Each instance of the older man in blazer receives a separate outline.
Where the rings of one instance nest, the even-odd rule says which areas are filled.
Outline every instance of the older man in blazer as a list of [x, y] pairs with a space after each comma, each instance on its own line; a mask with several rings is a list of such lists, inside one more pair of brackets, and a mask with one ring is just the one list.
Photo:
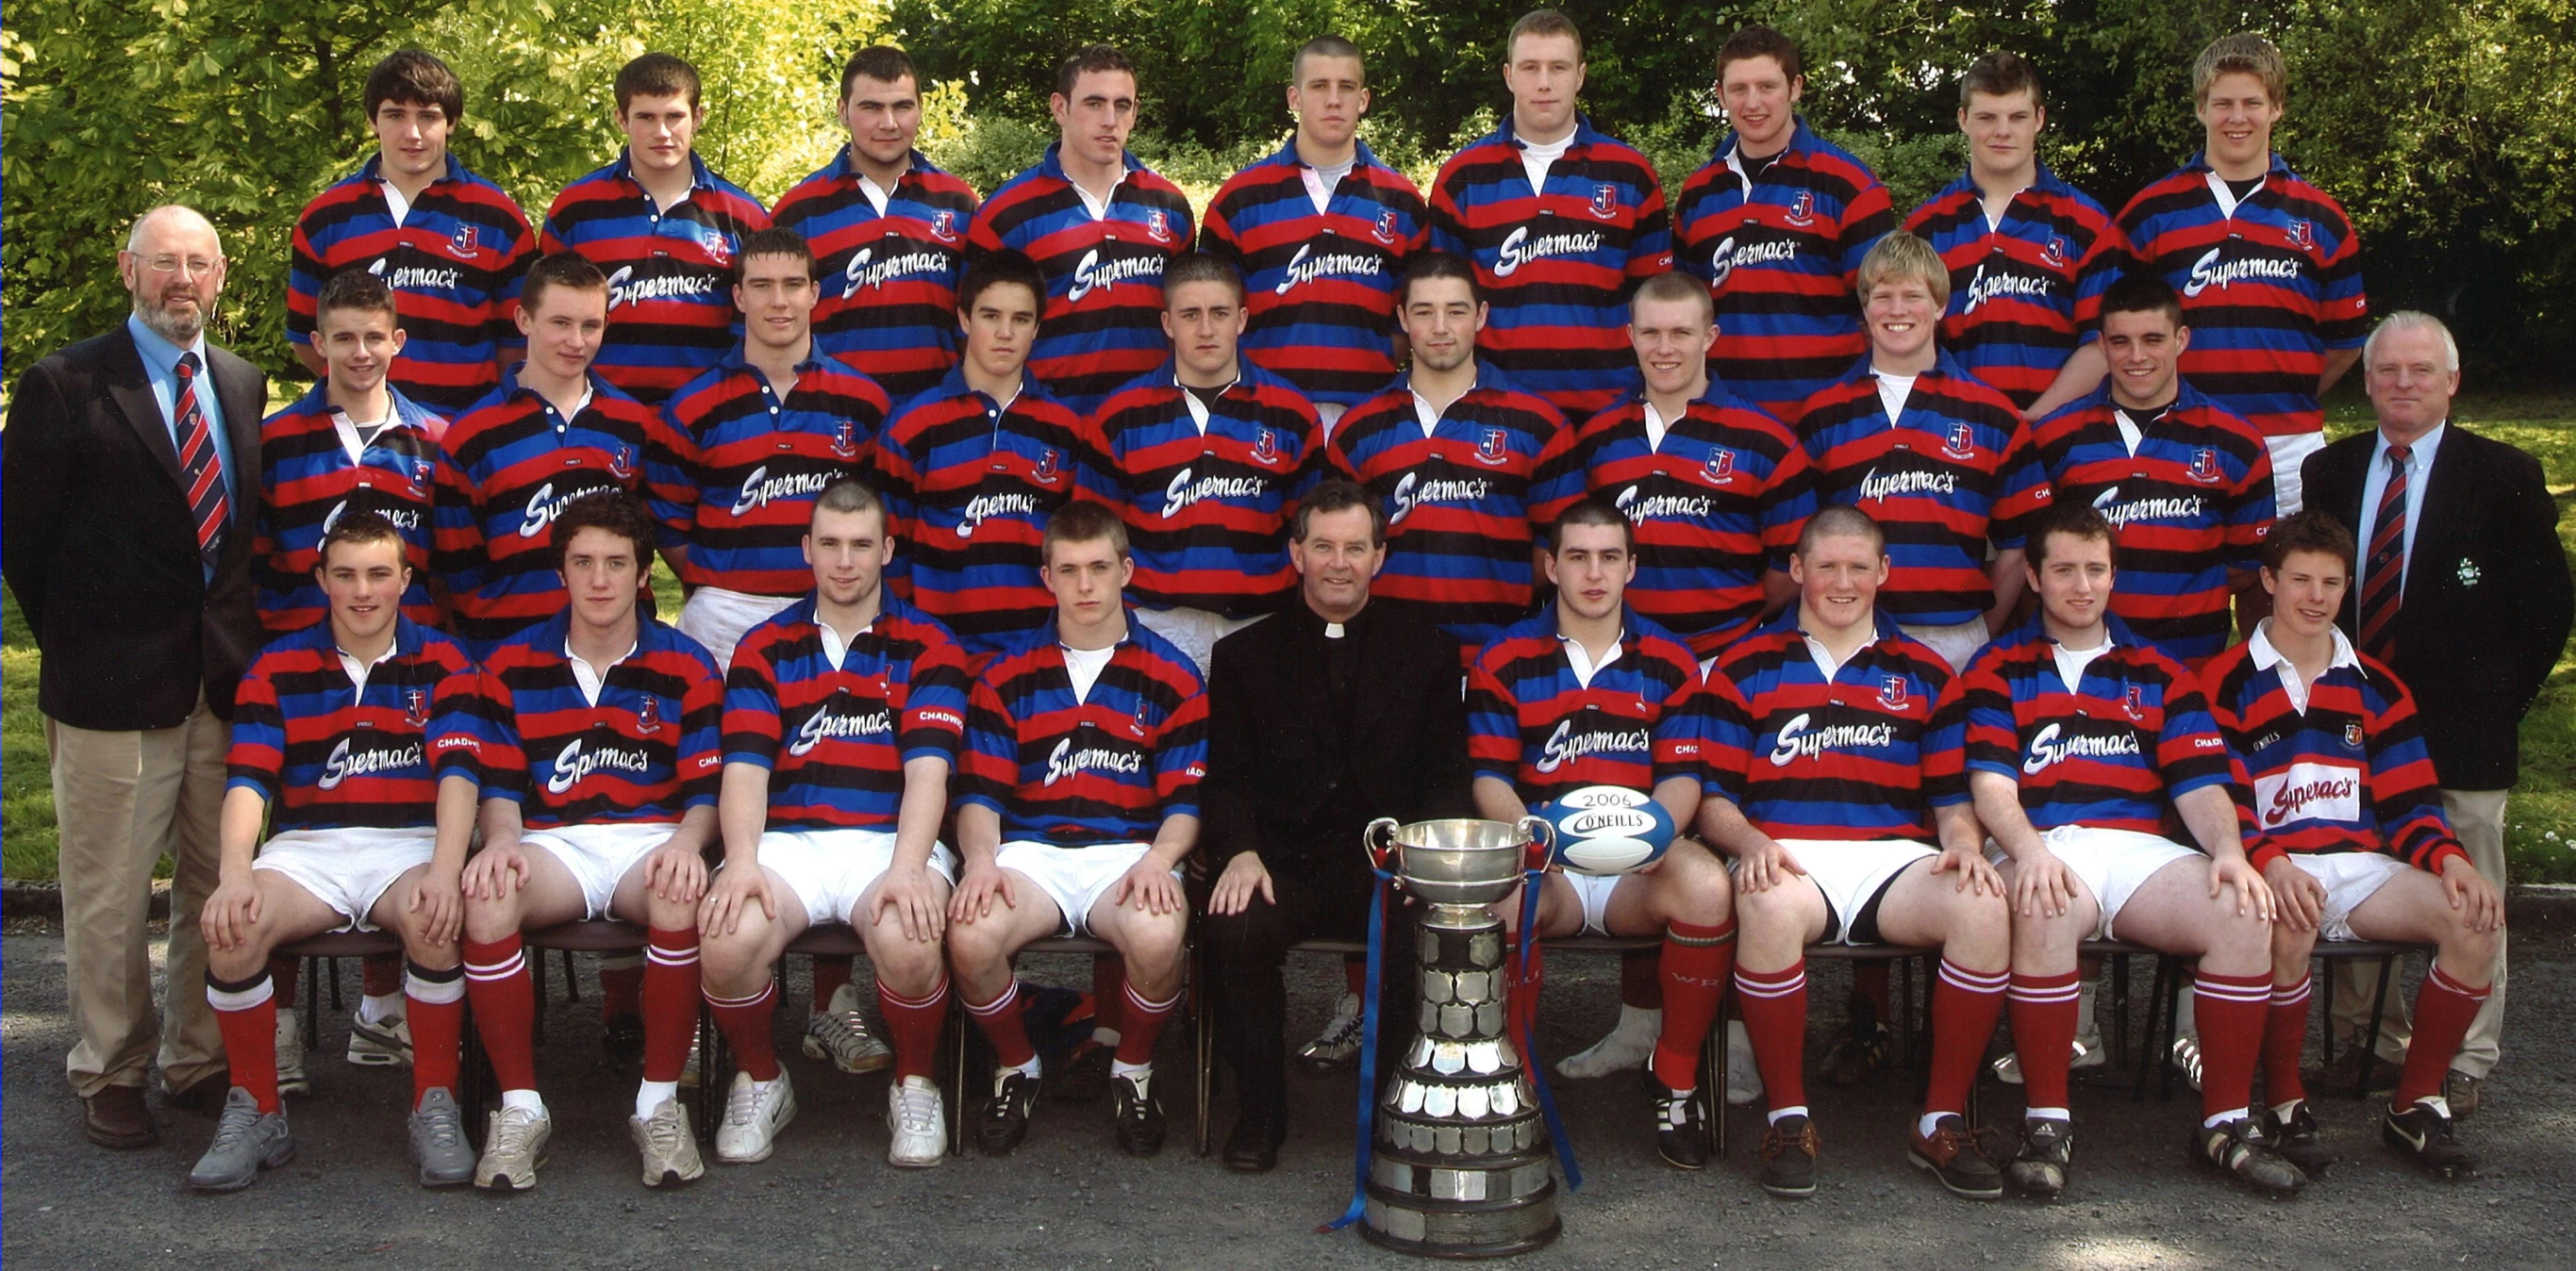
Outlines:
[[1386, 559], [1386, 527], [1378, 500], [1354, 483], [1329, 480], [1305, 498], [1290, 522], [1290, 552], [1301, 579], [1299, 599], [1271, 618], [1219, 640], [1212, 655], [1208, 773], [1200, 791], [1211, 888], [1200, 937], [1214, 960], [1226, 1051], [1239, 1081], [1240, 1117], [1223, 1150], [1227, 1167], [1257, 1172], [1273, 1167], [1286, 1127], [1283, 959], [1289, 944], [1309, 938], [1361, 939], [1375, 882], [1362, 854], [1361, 833], [1369, 820], [1383, 815], [1404, 822], [1475, 815], [1455, 640], [1424, 620], [1369, 601], [1370, 582]]
[[[2518, 726], [2566, 646], [2572, 611], [2570, 572], [2557, 532], [2557, 510], [2536, 459], [2515, 447], [2465, 431], [2449, 418], [2460, 375], [2457, 342], [2438, 319], [2411, 310], [2390, 315], [2370, 335], [2361, 363], [2379, 426], [2311, 455], [2303, 467], [2309, 506], [2330, 512], [2353, 530], [2362, 556], [2339, 623], [2361, 652], [2390, 666], [2415, 695], [2447, 815], [2478, 871], [2504, 886], [2503, 828], [2506, 797], [2518, 774]], [[2493, 991], [2475, 1021], [2445, 1085], [2455, 1117], [2475, 1112], [2483, 1080], [2499, 1056], [2506, 970], [2500, 935]], [[2353, 975], [2335, 1005], [2336, 1025], [2349, 1031], [2366, 1022], [2369, 997]]]
[[[250, 581], [265, 378], [254, 366], [208, 343], [205, 327], [225, 277], [216, 230], [195, 210], [165, 205], [138, 218], [117, 261], [133, 310], [116, 330], [47, 355], [17, 381], [0, 441], [0, 519], [5, 521], [5, 577], [41, 649], [40, 690], [58, 821], [70, 1010], [79, 1038], [65, 1063], [92, 1141], [117, 1149], [149, 1146], [157, 1136], [142, 1090], [155, 1056], [173, 1103], [212, 1111], [230, 1083], [207, 997], [199, 912], [217, 879], [218, 831], [233, 692], [260, 639]], [[165, 1021], [155, 1024], [146, 923], [153, 865], [166, 852], [174, 858]]]

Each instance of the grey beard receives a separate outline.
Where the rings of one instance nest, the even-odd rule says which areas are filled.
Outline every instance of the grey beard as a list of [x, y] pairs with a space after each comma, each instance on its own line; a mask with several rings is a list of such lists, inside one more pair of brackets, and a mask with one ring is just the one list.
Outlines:
[[149, 329], [178, 346], [184, 347], [194, 344], [204, 332], [202, 309], [197, 315], [184, 318], [168, 309], [137, 304], [133, 310], [136, 317]]

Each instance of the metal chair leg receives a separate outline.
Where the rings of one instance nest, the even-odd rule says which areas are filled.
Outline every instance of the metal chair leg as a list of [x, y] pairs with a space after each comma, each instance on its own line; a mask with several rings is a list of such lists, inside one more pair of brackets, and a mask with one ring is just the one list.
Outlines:
[[2366, 1100], [2369, 1096], [2369, 1078], [2377, 1052], [2376, 1047], [2382, 1031], [2382, 1014], [2393, 974], [2394, 955], [2385, 955], [2380, 958], [2377, 988], [2374, 996], [2365, 1048], [2356, 1066], [2359, 1071], [2355, 1092], [2355, 1100]]
[[2154, 1061], [2148, 1052], [2152, 1048], [2158, 1025], [2158, 1013], [2170, 999], [2168, 985], [2172, 970], [2171, 958], [2158, 954], [2155, 960], [2147, 1009], [2148, 1013], [2139, 1049], [2132, 1093], [2132, 1103], [2142, 1103], [2151, 1077], [2155, 1071]]
[[[2338, 976], [2340, 959], [2323, 958], [2324, 982], [2321, 997], [2326, 1016], [2321, 1035], [2321, 1060], [2325, 1071], [2331, 1071], [2335, 1061], [2337, 1031], [2332, 1011], [2332, 1005], [2338, 995]], [[2375, 1030], [2377, 1022], [2375, 1017], [2372, 1025]]]
[[1722, 1153], [1723, 1120], [1726, 1109], [1723, 1084], [1724, 1023], [1721, 1017], [1703, 1041], [1698, 1061], [1698, 1087], [1707, 1129], [1707, 1143], [1713, 1154]]
[[[531, 969], [533, 980], [533, 996], [535, 1004], [531, 1035], [532, 1045], [545, 1044], [545, 1023], [548, 992], [548, 976], [545, 950], [537, 949], [535, 958], [524, 960]], [[577, 983], [566, 952], [568, 986]]]
[[961, 992], [952, 990], [949, 1031], [953, 1060], [954, 1098], [948, 1102], [947, 1114], [950, 1125], [950, 1156], [965, 1155], [966, 1108], [969, 1098], [969, 1076], [968, 1053], [971, 1041], [966, 1008]]
[[[1723, 1158], [1729, 1151], [1729, 1132], [1728, 1115], [1731, 1106], [1725, 1100], [1723, 1090], [1719, 1088], [1710, 1120], [1715, 1154]], [[1728, 1027], [1735, 1003], [1735, 993], [1731, 984], [1721, 993], [1720, 1004], [1712, 1032], [1713, 1044], [1722, 1056], [1727, 1043]], [[1723, 1077], [1711, 1083], [1713, 1089], [1719, 1087]], [[1721, 1058], [1718, 1070], [1723, 1072], [1723, 1062]]]
[[304, 973], [305, 1006], [301, 1026], [302, 1039], [308, 1054], [319, 1047], [320, 984], [319, 979], [324, 958], [306, 958]]
[[1215, 1061], [1214, 1045], [1215, 1005], [1207, 989], [1204, 951], [1193, 942], [1186, 961], [1193, 1018], [1195, 1096], [1198, 1121], [1196, 1151], [1202, 1157], [1209, 1155], [1212, 1148], [1212, 1103]]
[[560, 951], [567, 985], [567, 1001], [578, 1002], [581, 997], [579, 981], [576, 973], [573, 950], [568, 948]]
[[346, 1011], [338, 969], [339, 958], [325, 959], [332, 1001], [332, 1007], [335, 1012]]

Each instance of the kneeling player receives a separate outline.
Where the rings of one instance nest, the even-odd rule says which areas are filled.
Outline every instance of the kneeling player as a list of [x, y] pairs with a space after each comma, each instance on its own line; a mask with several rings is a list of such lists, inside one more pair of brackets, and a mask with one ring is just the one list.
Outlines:
[[867, 487], [846, 478], [827, 487], [815, 501], [803, 547], [815, 590], [743, 636], [728, 675], [724, 724], [725, 767], [719, 807], [727, 858], [701, 909], [706, 998], [740, 1065], [715, 1144], [720, 1162], [765, 1160], [775, 1134], [795, 1113], [794, 1095], [773, 1048], [774, 967], [789, 941], [811, 925], [845, 923], [859, 931], [876, 972], [877, 994], [896, 1046], [887, 1113], [893, 1165], [937, 1166], [948, 1144], [933, 1062], [949, 997], [941, 941], [955, 867], [954, 854], [936, 841], [971, 687], [962, 652], [948, 630], [883, 589], [883, 571], [894, 554], [883, 506]]
[[1130, 618], [1121, 593], [1135, 569], [1117, 512], [1101, 504], [1076, 502], [1056, 511], [1039, 545], [1056, 613], [1041, 629], [994, 659], [973, 689], [957, 827], [965, 866], [950, 909], [949, 952], [967, 1009], [998, 1053], [994, 1089], [976, 1131], [987, 1154], [1007, 1154], [1024, 1138], [1041, 1068], [1020, 1016], [1011, 959], [1027, 943], [1055, 934], [1091, 935], [1114, 946], [1126, 965], [1121, 1035], [1111, 1067], [1117, 1142], [1128, 1154], [1151, 1155], [1164, 1144], [1165, 1118], [1151, 1087], [1153, 1045], [1179, 998], [1187, 907], [1177, 866], [1196, 844], [1196, 791], [1206, 764], [1206, 705], [1201, 679], [1179, 649]]
[[1863, 512], [1837, 505], [1810, 519], [1789, 562], [1800, 604], [1723, 655], [1708, 676], [1710, 795], [1700, 813], [1709, 841], [1733, 854], [1743, 937], [1736, 974], [1741, 1008], [1771, 1105], [1761, 1181], [1767, 1192], [1788, 1198], [1812, 1195], [1817, 1142], [1802, 1096], [1806, 985], [1802, 948], [1813, 942], [1939, 946], [1943, 956], [1932, 1000], [1932, 1074], [1909, 1157], [1958, 1196], [2000, 1198], [2001, 1174], [1978, 1151], [1964, 1114], [1969, 1088], [2003, 1007], [2010, 951], [2009, 916], [2001, 880], [1985, 858], [1963, 778], [1958, 706], [1942, 697], [1951, 679], [1946, 662], [1875, 609], [1875, 596], [1890, 569], [1883, 532]]
[[[463, 993], [457, 946], [470, 798], [442, 828], [423, 742], [445, 681], [460, 690], [471, 681], [472, 663], [452, 638], [399, 616], [399, 606], [411, 579], [401, 532], [378, 512], [358, 511], [341, 517], [322, 537], [315, 574], [330, 610], [327, 620], [282, 637], [255, 659], [238, 692], [221, 829], [221, 882], [204, 907], [208, 995], [224, 1038], [233, 1082], [214, 1139], [187, 1179], [198, 1190], [235, 1190], [293, 1157], [294, 1148], [278, 1093], [276, 1003], [266, 959], [281, 944], [332, 930], [396, 930], [409, 962], [406, 986], [415, 1057], [409, 1152], [425, 1187], [464, 1182], [473, 1166], [455, 1098]], [[274, 834], [252, 854], [272, 805]]]
[[476, 1025], [501, 1089], [502, 1108], [492, 1113], [474, 1183], [484, 1188], [531, 1189], [551, 1132], [551, 1119], [536, 1089], [532, 1037], [536, 1007], [520, 932], [574, 920], [614, 917], [649, 925], [648, 960], [642, 982], [643, 1070], [630, 1127], [648, 1187], [695, 1178], [703, 1172], [697, 1145], [675, 1095], [695, 1029], [699, 993], [697, 913], [707, 877], [701, 851], [715, 836], [722, 688], [711, 658], [698, 643], [638, 611], [635, 596], [657, 529], [640, 499], [609, 491], [571, 502], [555, 521], [553, 546], [570, 603], [564, 611], [501, 644], [484, 665], [473, 696], [440, 728], [434, 744], [443, 791], [470, 782], [480, 791], [483, 849], [465, 869], [465, 964]]
[[2354, 544], [2349, 532], [2325, 513], [2310, 510], [2278, 523], [2265, 541], [2260, 579], [2272, 599], [2271, 614], [2247, 641], [2222, 653], [2204, 671], [2214, 716], [2250, 777], [2255, 843], [2251, 855], [2279, 900], [2280, 919], [2272, 928], [2272, 988], [2262, 1053], [2269, 1107], [2265, 1121], [2281, 1152], [2314, 1176], [2332, 1162], [2305, 1101], [2299, 1068], [2309, 1013], [2311, 953], [2318, 938], [2436, 944], [2438, 952], [2416, 998], [2414, 1032], [2395, 1097], [2382, 1118], [2383, 1141], [2440, 1177], [2474, 1171], [2476, 1156], [2456, 1143], [2443, 1088], [2447, 1069], [2488, 993], [2504, 915], [2500, 893], [2472, 864], [2448, 826], [2411, 695], [2384, 665], [2358, 654], [2334, 624], [2353, 576]]
[[[1980, 821], [2003, 857], [2014, 903], [2012, 972], [2007, 1005], [2029, 1105], [2011, 1176], [2026, 1192], [2052, 1196], [2064, 1188], [2071, 1135], [2066, 1076], [2076, 1021], [2078, 948], [2085, 938], [2116, 938], [2196, 960], [2195, 999], [2204, 1038], [2203, 1116], [2191, 1142], [2194, 1156], [2264, 1192], [2285, 1197], [2305, 1186], [2305, 1174], [2279, 1154], [2247, 1106], [2270, 994], [2272, 894], [2240, 845], [2227, 751], [2195, 677], [2106, 612], [2114, 584], [2113, 528], [2097, 511], [2079, 504], [2051, 508], [2032, 529], [2026, 570], [2041, 602], [2039, 614], [1981, 651], [1950, 691], [1964, 702], [1968, 780]], [[2202, 853], [2162, 836], [2169, 817], [2187, 826]]]
[[[1470, 757], [1475, 769], [1473, 795], [1481, 816], [1510, 823], [1574, 788], [1602, 784], [1650, 791], [1678, 826], [1691, 826], [1701, 800], [1699, 669], [1687, 646], [1623, 603], [1635, 570], [1630, 523], [1608, 500], [1586, 497], [1556, 519], [1546, 570], [1558, 593], [1551, 608], [1505, 629], [1474, 661], [1467, 688]], [[1695, 842], [1679, 838], [1656, 864], [1624, 876], [1593, 877], [1552, 870], [1543, 879], [1536, 934], [1549, 938], [1587, 932], [1618, 936], [1661, 935], [1664, 1014], [1650, 1069], [1659, 1152], [1673, 1166], [1696, 1170], [1707, 1163], [1707, 1129], [1697, 1090], [1697, 1060], [1731, 970], [1734, 937], [1729, 880], [1715, 856]], [[1494, 906], [1509, 926], [1518, 923], [1518, 897]]]

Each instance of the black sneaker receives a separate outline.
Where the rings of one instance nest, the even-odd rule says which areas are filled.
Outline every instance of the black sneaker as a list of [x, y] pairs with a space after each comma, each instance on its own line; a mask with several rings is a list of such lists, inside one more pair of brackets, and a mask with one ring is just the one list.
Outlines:
[[2381, 1123], [2383, 1141], [2438, 1178], [2453, 1179], [2475, 1172], [2479, 1162], [2473, 1152], [2455, 1142], [2453, 1118], [2430, 1102], [2419, 1101], [2402, 1112], [2393, 1108], [2384, 1111]]
[[1824, 1074], [1833, 1086], [1846, 1088], [1859, 1085], [1877, 1072], [1884, 1063], [1892, 1048], [1892, 1035], [1885, 1025], [1866, 1018], [1866, 1011], [1856, 1008], [1852, 1027], [1836, 1040], [1823, 1058], [1821, 1066]]
[[1163, 1111], [1151, 1091], [1151, 1074], [1147, 1073], [1135, 1076], [1112, 1076], [1109, 1082], [1115, 1109], [1116, 1142], [1122, 1151], [1133, 1156], [1152, 1156], [1160, 1151], [1166, 1139], [1166, 1123]]
[[2194, 1127], [2190, 1141], [2195, 1158], [2211, 1168], [2230, 1174], [2253, 1189], [2277, 1200], [2295, 1197], [2307, 1183], [2306, 1174], [2276, 1151], [2256, 1118], [2249, 1116], [2214, 1127]]
[[1820, 1151], [1820, 1142], [1810, 1120], [1806, 1115], [1791, 1115], [1771, 1124], [1766, 1131], [1759, 1151], [1763, 1162], [1758, 1181], [1765, 1191], [1776, 1197], [1800, 1199], [1813, 1195], [1816, 1189], [1815, 1160]]
[[603, 1017], [602, 1024], [602, 1041], [606, 1064], [612, 1071], [622, 1073], [631, 1069], [640, 1069], [645, 1043], [645, 1035], [640, 1015], [635, 1013], [622, 1013]]
[[2025, 1117], [2021, 1146], [2008, 1168], [2009, 1178], [2024, 1194], [2037, 1198], [2054, 1198], [2066, 1187], [2072, 1142], [2071, 1122], [2053, 1118]]
[[2323, 1144], [2317, 1123], [2305, 1099], [2294, 1101], [2288, 1117], [2282, 1117], [2268, 1109], [2261, 1113], [2266, 1134], [2279, 1154], [2296, 1166], [2312, 1180], [2324, 1176], [2334, 1160], [2333, 1153]]
[[1944, 1188], [1960, 1197], [1982, 1200], [1999, 1199], [2003, 1193], [2002, 1174], [1978, 1149], [1973, 1135], [1962, 1116], [1946, 1113], [1936, 1121], [1933, 1133], [1927, 1138], [1918, 1132], [1911, 1137], [1909, 1160], [1916, 1166], [1934, 1174]]
[[1048, 1083], [1050, 1097], [1055, 1101], [1065, 1103], [1096, 1103], [1109, 1087], [1113, 1049], [1094, 1040], [1086, 1039], [1078, 1044]]
[[1652, 1100], [1658, 1152], [1669, 1165], [1686, 1170], [1699, 1170], [1707, 1165], [1709, 1157], [1709, 1132], [1702, 1103], [1696, 1092], [1676, 1092], [1658, 1083], [1654, 1086]]
[[976, 1137], [981, 1150], [988, 1155], [1007, 1155], [1019, 1145], [1027, 1133], [1030, 1117], [1038, 1097], [1039, 1079], [1015, 1069], [1002, 1069], [996, 1076], [993, 1095], [986, 1103], [976, 1125]]

